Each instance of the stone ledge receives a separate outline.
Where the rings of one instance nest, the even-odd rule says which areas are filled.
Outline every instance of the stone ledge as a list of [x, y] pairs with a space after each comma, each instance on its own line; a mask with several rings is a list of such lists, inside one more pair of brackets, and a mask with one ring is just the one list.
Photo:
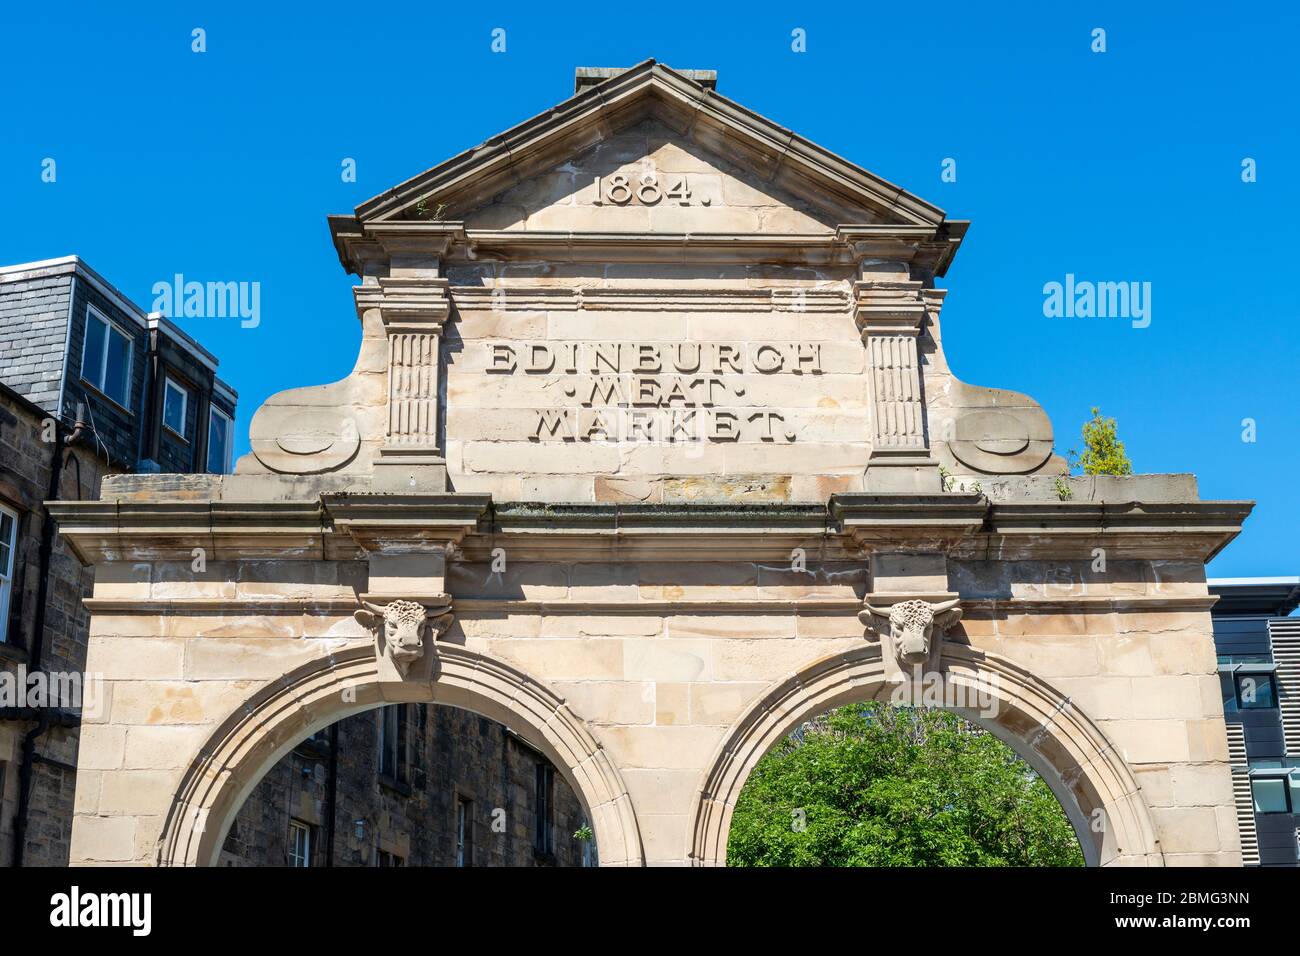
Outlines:
[[[860, 598], [749, 598], [658, 600], [632, 598], [621, 600], [494, 598], [461, 597], [452, 593], [459, 615], [489, 612], [582, 615], [593, 613], [638, 616], [692, 615], [696, 614], [824, 612], [831, 611], [856, 612], [863, 608]], [[145, 598], [139, 599], [87, 598], [81, 603], [94, 614], [128, 614], [219, 613], [234, 617], [252, 614], [350, 614], [358, 607], [357, 599], [265, 598]], [[1217, 601], [1216, 595], [1149, 595], [1124, 597], [1084, 596], [1061, 598], [963, 598], [961, 604], [969, 617], [990, 618], [1012, 613], [1104, 613], [1155, 610], [1209, 611]], [[889, 604], [897, 600], [940, 597], [908, 593], [891, 596], [880, 603]]]
[[519, 502], [494, 503], [488, 494], [389, 494], [362, 492], [331, 493], [304, 500], [234, 500], [190, 497], [213, 477], [201, 476], [177, 497], [152, 497], [136, 489], [129, 498], [47, 504], [82, 562], [133, 559], [187, 559], [192, 548], [208, 548], [208, 560], [306, 556], [349, 561], [377, 549], [418, 550], [465, 541], [466, 551], [478, 552], [486, 544], [512, 547], [520, 560], [559, 560], [564, 555], [697, 561], [742, 556], [749, 560], [767, 559], [800, 547], [820, 555], [861, 559], [871, 552], [937, 552], [975, 560], [1081, 559], [1101, 547], [1113, 558], [1208, 560], [1238, 534], [1253, 502], [1157, 501], [1153, 502], [1041, 501], [992, 502], [978, 494], [834, 494], [828, 504], [554, 504]]
[[94, 598], [82, 599], [83, 606], [94, 614], [119, 614], [138, 615], [188, 613], [196, 614], [215, 613], [233, 617], [245, 616], [249, 614], [301, 614], [315, 612], [323, 615], [334, 614], [350, 614], [359, 607], [358, 599], [262, 598], [142, 598], [138, 599]]
[[[970, 487], [978, 481], [982, 492], [995, 502], [1040, 501], [1067, 501], [1115, 504], [1136, 502], [1153, 503], [1191, 502], [1199, 500], [1197, 480], [1194, 474], [1161, 473], [1123, 476], [1061, 476], [1041, 475], [1003, 476], [953, 475], [959, 490], [962, 486]], [[1070, 494], [1065, 500], [1059, 494], [1061, 477]]]
[[1075, 597], [1049, 598], [964, 598], [961, 605], [969, 617], [996, 617], [1011, 613], [1105, 613], [1153, 610], [1210, 611], [1218, 600], [1216, 596], [1190, 595], [1147, 595], [1124, 597], [1083, 595]]
[[369, 476], [337, 474], [310, 475], [250, 474], [152, 474], [119, 474], [104, 476], [101, 485], [100, 501], [180, 501], [281, 502], [313, 500], [324, 494], [369, 490]]
[[[941, 507], [950, 512], [985, 498], [994, 504], [1053, 503], [1125, 504], [1130, 503], [1183, 503], [1199, 501], [1196, 476], [1189, 474], [1157, 474], [1122, 476], [1076, 476], [1063, 478], [1071, 493], [1065, 500], [1060, 497], [1057, 475], [996, 476], [953, 475], [958, 487], [951, 491], [932, 495], [896, 495], [847, 492], [834, 495], [833, 508], [847, 516], [867, 504], [913, 510], [918, 507]], [[100, 501], [186, 500], [197, 501], [286, 501], [311, 499], [323, 495], [371, 493], [370, 476], [346, 474], [302, 475], [257, 474], [214, 475], [210, 474], [118, 474], [103, 477]], [[515, 509], [556, 507], [560, 504], [517, 502], [510, 505]], [[785, 506], [798, 509], [814, 503], [792, 502]]]

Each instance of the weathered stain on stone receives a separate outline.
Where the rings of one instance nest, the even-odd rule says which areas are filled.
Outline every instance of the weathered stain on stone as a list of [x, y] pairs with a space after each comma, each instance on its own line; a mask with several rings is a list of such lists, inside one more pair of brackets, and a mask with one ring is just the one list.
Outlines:
[[738, 500], [754, 502], [767, 501], [780, 502], [790, 499], [791, 476], [751, 476], [728, 478], [697, 477], [666, 479], [664, 485], [664, 502], [708, 502]]

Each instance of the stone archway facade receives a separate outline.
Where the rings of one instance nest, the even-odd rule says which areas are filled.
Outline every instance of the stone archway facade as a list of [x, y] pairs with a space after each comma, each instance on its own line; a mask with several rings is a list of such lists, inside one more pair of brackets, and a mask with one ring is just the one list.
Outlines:
[[977, 714], [1049, 777], [1097, 864], [1240, 864], [1203, 564], [1238, 533], [1250, 503], [1200, 501], [1191, 476], [1064, 479], [1046, 414], [1026, 395], [960, 383], [947, 367], [939, 325], [946, 292], [935, 287], [962, 241], [967, 224], [718, 95], [712, 73], [675, 71], [651, 61], [625, 71], [582, 75], [574, 98], [330, 222], [341, 263], [361, 279], [354, 293], [363, 336], [355, 369], [344, 381], [273, 395], [251, 421], [250, 450], [231, 476], [123, 476], [106, 481], [101, 501], [52, 503], [62, 533], [96, 573], [87, 671], [104, 682], [104, 709], [83, 727], [72, 853], [74, 863], [207, 863], [237, 802], [278, 753], [322, 723], [386, 700], [439, 701], [476, 710], [513, 727], [560, 766], [592, 814], [602, 863], [721, 863], [730, 808], [747, 771], [780, 734], [824, 703], [922, 693], [987, 689]]
[[429, 681], [385, 683], [372, 647], [353, 647], [326, 654], [265, 686], [216, 729], [184, 775], [158, 840], [159, 865], [213, 865], [217, 859], [229, 825], [264, 771], [306, 736], [345, 716], [387, 703], [428, 702], [460, 707], [491, 718], [520, 732], [560, 770], [583, 804], [602, 852], [609, 853], [605, 866], [642, 865], [641, 843], [629, 797], [617, 770], [579, 719], [546, 687], [516, 669], [464, 649], [450, 646], [441, 649]]
[[930, 702], [956, 712], [999, 736], [1039, 772], [1055, 793], [1075, 829], [1088, 865], [1161, 866], [1164, 862], [1156, 828], [1133, 772], [1097, 727], [1068, 697], [1013, 663], [969, 647], [953, 646], [945, 652], [931, 689], [922, 684], [899, 695], [899, 685], [890, 681], [878, 646], [857, 649], [817, 661], [771, 688], [735, 723], [710, 762], [693, 811], [686, 858], [696, 865], [724, 865], [732, 812], [747, 777], [760, 758], [800, 724], [835, 707], [869, 700]]

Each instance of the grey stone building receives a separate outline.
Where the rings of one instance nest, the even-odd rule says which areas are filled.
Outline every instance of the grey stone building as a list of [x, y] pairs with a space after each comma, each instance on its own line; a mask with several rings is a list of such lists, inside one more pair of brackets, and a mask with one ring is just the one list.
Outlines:
[[1209, 591], [1219, 597], [1212, 615], [1244, 865], [1300, 867], [1300, 617], [1290, 616], [1300, 604], [1300, 577], [1209, 580]]
[[300, 744], [269, 771], [241, 809], [224, 843], [220, 863], [229, 866], [588, 866], [597, 864], [595, 841], [577, 836], [587, 825], [577, 798], [550, 762], [506, 726], [458, 708], [421, 704], [391, 705], [341, 720]]
[[[66, 863], [76, 788], [75, 766], [81, 716], [77, 705], [86, 658], [89, 614], [80, 602], [91, 593], [92, 579], [59, 537], [43, 501], [95, 499], [106, 473], [229, 471], [237, 394], [216, 375], [217, 359], [163, 316], [146, 314], [78, 257], [0, 267], [0, 865]], [[101, 706], [86, 683], [86, 709]]]
[[216, 374], [217, 359], [160, 313], [146, 314], [76, 256], [0, 268], [0, 380], [70, 429], [80, 418], [86, 426], [83, 435], [113, 470], [180, 473], [229, 471], [236, 395]]

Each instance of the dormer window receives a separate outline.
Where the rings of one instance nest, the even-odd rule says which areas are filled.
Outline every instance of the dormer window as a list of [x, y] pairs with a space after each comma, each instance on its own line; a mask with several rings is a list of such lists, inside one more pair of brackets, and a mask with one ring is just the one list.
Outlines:
[[211, 406], [209, 416], [207, 458], [207, 472], [217, 474], [228, 473], [230, 469], [232, 426], [231, 418], [215, 406]]
[[164, 383], [163, 414], [163, 422], [166, 428], [182, 439], [186, 438], [186, 421], [189, 391], [168, 376]]
[[131, 410], [130, 398], [133, 346], [131, 337], [92, 306], [88, 306], [81, 376], [83, 380], [124, 408]]

